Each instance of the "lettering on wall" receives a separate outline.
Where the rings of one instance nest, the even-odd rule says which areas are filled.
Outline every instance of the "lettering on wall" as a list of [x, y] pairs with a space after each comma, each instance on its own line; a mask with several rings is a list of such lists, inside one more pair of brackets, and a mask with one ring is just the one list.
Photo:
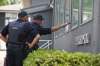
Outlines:
[[87, 44], [90, 42], [90, 37], [89, 33], [85, 33], [85, 34], [80, 35], [76, 37], [75, 36], [75, 40], [76, 44], [75, 42], [76, 45]]

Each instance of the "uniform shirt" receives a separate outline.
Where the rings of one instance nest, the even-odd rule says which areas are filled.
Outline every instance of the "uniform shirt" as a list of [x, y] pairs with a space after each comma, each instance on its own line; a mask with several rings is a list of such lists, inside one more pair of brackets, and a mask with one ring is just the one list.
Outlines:
[[[9, 31], [9, 24], [7, 25], [2, 29], [1, 33], [5, 38], [6, 36], [9, 32], [8, 29]], [[15, 21], [17, 22], [23, 22], [23, 20], [19, 19], [17, 20]]]
[[[40, 35], [52, 34], [51, 33], [51, 28], [44, 28], [39, 25], [35, 23], [34, 23], [33, 27], [35, 25], [37, 29], [38, 30]], [[1, 33], [5, 38], [9, 32], [8, 29], [9, 31], [9, 24], [6, 26], [5, 26], [1, 32]], [[26, 25], [25, 29], [27, 30], [29, 28], [29, 24], [28, 26]], [[21, 22], [23, 21], [19, 19], [16, 21]], [[31, 33], [32, 35], [32, 32]], [[31, 36], [31, 35], [30, 34], [30, 36]]]
[[52, 32], [51, 33], [51, 28], [45, 28], [41, 26], [36, 23], [32, 23], [34, 24], [33, 27], [35, 25], [36, 26], [38, 30], [40, 35], [42, 35], [51, 34]]
[[8, 33], [8, 26], [9, 25], [5, 26], [1, 32], [2, 36], [6, 37], [6, 36]]
[[[33, 31], [29, 32], [29, 34], [27, 38], [28, 42], [30, 42], [31, 43], [33, 39], [36, 35], [36, 33], [39, 33], [41, 35], [51, 34], [51, 28], [44, 28], [39, 25], [35, 23], [30, 23], [31, 28], [32, 26]], [[29, 25], [28, 24], [28, 26], [29, 26]]]

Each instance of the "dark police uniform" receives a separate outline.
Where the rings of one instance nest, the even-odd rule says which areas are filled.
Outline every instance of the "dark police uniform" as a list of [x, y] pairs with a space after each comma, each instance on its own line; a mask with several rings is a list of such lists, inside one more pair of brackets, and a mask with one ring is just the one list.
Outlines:
[[23, 20], [18, 19], [17, 21], [10, 23], [5, 27], [4, 28], [1, 33], [5, 38], [8, 34], [7, 48], [7, 64], [5, 65], [10, 66], [23, 66], [23, 60], [26, 56], [25, 53], [26, 55], [25, 50], [26, 44], [24, 43], [28, 40], [29, 40], [28, 34], [29, 35], [30, 34], [32, 39], [33, 38], [34, 38], [38, 32], [35, 28], [30, 25], [30, 23], [26, 22], [27, 23], [23, 22], [21, 21]]
[[17, 20], [16, 22], [12, 23], [11, 23], [4, 28], [1, 33], [5, 38], [6, 35], [10, 36], [8, 37], [7, 48], [7, 64], [5, 65], [10, 66], [22, 66], [23, 64], [22, 63], [23, 59], [27, 56], [28, 53], [34, 50], [37, 50], [38, 48], [38, 44], [34, 44], [36, 45], [32, 48], [30, 49], [26, 48], [28, 49], [25, 48], [26, 46], [25, 42], [30, 42], [31, 43], [33, 39], [36, 35], [38, 33], [41, 35], [51, 34], [51, 28], [44, 28], [39, 25], [35, 23], [28, 23], [30, 22], [26, 23], [21, 21], [22, 20]]

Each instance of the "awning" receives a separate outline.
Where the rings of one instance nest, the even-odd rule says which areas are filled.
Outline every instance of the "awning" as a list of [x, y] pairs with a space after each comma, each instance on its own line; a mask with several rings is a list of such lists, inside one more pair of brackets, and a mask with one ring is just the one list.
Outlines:
[[32, 6], [27, 8], [21, 9], [28, 12], [29, 14], [34, 13], [41, 11], [45, 11], [46, 10], [51, 9], [49, 5], [50, 5], [50, 1], [52, 0], [37, 0], [32, 2]]

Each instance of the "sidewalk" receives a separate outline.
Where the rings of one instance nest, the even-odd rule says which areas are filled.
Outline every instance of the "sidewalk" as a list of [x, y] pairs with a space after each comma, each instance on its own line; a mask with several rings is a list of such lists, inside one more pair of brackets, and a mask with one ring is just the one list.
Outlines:
[[6, 51], [0, 51], [0, 66], [3, 66], [5, 55], [6, 57]]
[[3, 66], [4, 63], [4, 59], [6, 55], [6, 47], [5, 43], [1, 40], [0, 41], [0, 66]]

